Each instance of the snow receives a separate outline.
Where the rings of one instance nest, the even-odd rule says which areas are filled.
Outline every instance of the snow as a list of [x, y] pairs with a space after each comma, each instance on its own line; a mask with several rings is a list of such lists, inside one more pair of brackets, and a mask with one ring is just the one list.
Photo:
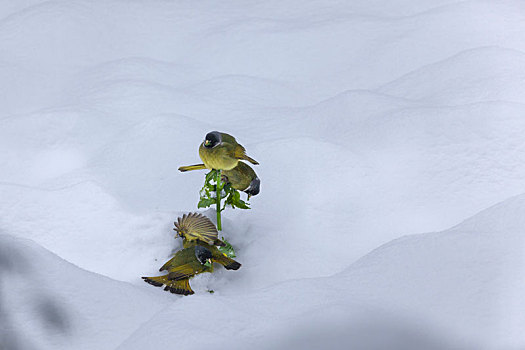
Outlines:
[[4, 348], [41, 349], [73, 348], [78, 349], [115, 348], [141, 325], [143, 319], [151, 317], [164, 307], [168, 301], [164, 295], [158, 296], [150, 289], [121, 282], [90, 272], [83, 270], [28, 240], [16, 238], [9, 235], [0, 235], [3, 262], [1, 271], [2, 279], [2, 344]]
[[[524, 103], [525, 9], [521, 1], [370, 0], [252, 1], [66, 1], [26, 0], [0, 3], [0, 327], [0, 347], [16, 349], [140, 349], [175, 345], [180, 349], [219, 348], [335, 348], [350, 344], [363, 349], [517, 349], [525, 347], [523, 306], [525, 179]], [[233, 134], [261, 165], [254, 168], [261, 180], [261, 193], [252, 199], [251, 211], [227, 210], [223, 219], [224, 235], [236, 248], [242, 269], [198, 276], [191, 282], [197, 294], [182, 298], [145, 284], [139, 277], [153, 274], [181, 246], [172, 229], [175, 218], [195, 209], [204, 172], [178, 173], [178, 166], [199, 163], [197, 148], [206, 133], [213, 129]], [[203, 212], [214, 220], [213, 211]]]

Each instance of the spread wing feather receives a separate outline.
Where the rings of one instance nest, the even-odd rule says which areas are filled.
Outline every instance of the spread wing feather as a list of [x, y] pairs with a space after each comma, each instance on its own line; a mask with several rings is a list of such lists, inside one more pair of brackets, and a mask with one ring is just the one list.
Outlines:
[[179, 217], [175, 223], [175, 231], [177, 231], [179, 235], [187, 240], [200, 240], [209, 244], [214, 244], [218, 239], [218, 232], [216, 227], [210, 219], [203, 215], [198, 213], [191, 213], [187, 214], [184, 214], [182, 218]]

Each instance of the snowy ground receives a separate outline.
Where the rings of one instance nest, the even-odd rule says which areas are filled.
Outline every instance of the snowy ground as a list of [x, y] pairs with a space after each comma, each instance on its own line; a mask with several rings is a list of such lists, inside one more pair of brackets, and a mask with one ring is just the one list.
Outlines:
[[[0, 346], [9, 349], [139, 349], [175, 346], [179, 349], [224, 348], [288, 349], [299, 348], [412, 349], [525, 349], [525, 281], [525, 137], [525, 6], [522, 1], [381, 0], [239, 1], [0, 0]], [[197, 146], [211, 129], [233, 133], [261, 165], [255, 168], [262, 182], [260, 194], [252, 199], [253, 211], [225, 211], [224, 234], [236, 248], [242, 269], [200, 276], [191, 282], [198, 294], [180, 298], [143, 283], [141, 276], [154, 274], [180, 245], [174, 238], [173, 221], [183, 213], [195, 210], [204, 173], [178, 173], [177, 167], [199, 162]]]

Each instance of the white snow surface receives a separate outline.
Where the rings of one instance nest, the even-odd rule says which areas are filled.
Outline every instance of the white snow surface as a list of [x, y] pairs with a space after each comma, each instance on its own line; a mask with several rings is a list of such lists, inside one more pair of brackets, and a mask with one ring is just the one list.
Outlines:
[[[525, 348], [525, 137], [525, 6], [523, 1], [381, 0], [192, 1], [86, 0], [2, 0], [0, 12], [0, 349], [141, 349], [175, 347], [179, 349], [227, 349], [521, 349]], [[251, 200], [251, 211], [227, 210], [223, 214], [224, 236], [235, 246], [242, 269], [198, 276], [191, 282], [197, 294], [184, 298], [143, 283], [140, 277], [153, 274], [182, 244], [174, 239], [173, 220], [195, 209], [204, 172], [178, 173], [178, 166], [199, 163], [198, 146], [211, 129], [231, 133], [261, 165], [254, 167], [261, 180], [261, 193]], [[214, 211], [200, 211], [214, 219]]]

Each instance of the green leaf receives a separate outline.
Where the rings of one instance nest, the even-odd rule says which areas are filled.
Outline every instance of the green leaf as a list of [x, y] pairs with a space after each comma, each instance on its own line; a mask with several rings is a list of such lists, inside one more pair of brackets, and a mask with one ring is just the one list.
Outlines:
[[240, 193], [238, 191], [234, 191], [233, 193], [232, 191], [232, 200], [234, 203], [240, 199]]
[[198, 208], [204, 208], [209, 207], [214, 204], [215, 204], [215, 199], [213, 198], [207, 198], [201, 197], [201, 198], [198, 204]]
[[238, 201], [234, 203], [235, 207], [242, 209], [252, 209], [248, 206], [249, 204], [240, 199]]
[[215, 179], [216, 175], [216, 170], [211, 170], [210, 172], [206, 174], [205, 181], [205, 183], [209, 183], [210, 181]]
[[232, 202], [233, 206], [242, 209], [250, 209], [250, 208], [247, 203], [243, 201], [240, 197], [240, 192], [238, 191], [234, 191], [236, 192], [232, 194]]
[[234, 189], [229, 184], [225, 187], [226, 197], [223, 208], [220, 210], [224, 210], [224, 208], [228, 205], [229, 205], [233, 208], [248, 209], [252, 209], [249, 207], [249, 203], [246, 202], [242, 200], [241, 201], [241, 197], [240, 192]]
[[223, 237], [222, 236], [222, 241], [227, 245], [219, 247], [218, 246], [218, 250], [230, 258], [235, 258], [236, 256], [235, 251], [232, 245]]

